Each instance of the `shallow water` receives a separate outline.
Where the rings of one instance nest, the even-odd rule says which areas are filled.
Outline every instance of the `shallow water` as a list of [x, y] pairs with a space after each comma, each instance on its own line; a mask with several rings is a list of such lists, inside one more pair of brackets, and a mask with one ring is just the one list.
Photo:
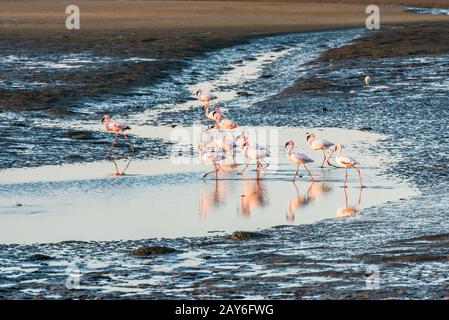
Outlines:
[[[172, 238], [188, 236], [204, 236], [212, 232], [231, 232], [235, 230], [257, 230], [283, 224], [306, 224], [329, 218], [351, 216], [363, 209], [380, 203], [409, 197], [416, 193], [409, 186], [393, 179], [378, 178], [380, 155], [359, 154], [382, 137], [376, 134], [334, 129], [318, 129], [317, 135], [348, 141], [348, 151], [362, 163], [363, 179], [368, 188], [360, 189], [357, 174], [349, 170], [348, 190], [342, 189], [344, 170], [327, 167], [320, 169], [321, 153], [314, 154], [317, 163], [309, 166], [317, 180], [314, 184], [303, 168], [296, 183], [291, 182], [296, 167], [288, 162], [282, 147], [273, 141], [268, 145], [272, 151], [267, 170], [260, 173], [258, 178], [253, 164], [243, 177], [236, 174], [244, 168], [244, 159], [239, 153], [235, 159], [236, 165], [218, 174], [217, 181], [213, 175], [204, 180], [200, 179], [203, 172], [210, 171], [209, 166], [199, 164], [197, 158], [188, 158], [188, 163], [176, 165], [176, 160], [136, 160], [130, 163], [126, 176], [117, 177], [109, 175], [115, 172], [113, 163], [104, 162], [29, 169], [14, 169], [3, 171], [0, 175], [2, 182], [0, 186], [0, 243], [13, 243], [57, 242], [71, 240], [96, 241], [153, 238]], [[305, 149], [305, 130], [284, 128], [270, 128], [278, 133], [276, 139], [283, 141], [292, 136], [303, 137], [297, 148]], [[120, 171], [128, 161], [118, 160]], [[350, 145], [359, 145], [355, 150]], [[17, 233], [17, 224], [21, 231]]]

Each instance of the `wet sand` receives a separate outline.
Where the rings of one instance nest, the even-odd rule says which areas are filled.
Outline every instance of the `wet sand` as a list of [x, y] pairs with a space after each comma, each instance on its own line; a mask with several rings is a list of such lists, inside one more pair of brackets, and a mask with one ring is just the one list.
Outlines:
[[[4, 55], [31, 51], [37, 54], [62, 54], [82, 53], [88, 51], [100, 56], [116, 55], [123, 58], [136, 56], [158, 60], [152, 63], [123, 63], [110, 68], [106, 65], [94, 70], [72, 70], [54, 73], [30, 74], [38, 80], [46, 80], [61, 83], [51, 88], [35, 88], [27, 91], [25, 96], [21, 90], [3, 90], [0, 99], [0, 110], [11, 108], [25, 110], [41, 110], [61, 116], [72, 115], [71, 107], [84, 100], [115, 93], [122, 93], [131, 87], [151, 84], [167, 77], [169, 72], [176, 72], [185, 66], [185, 59], [203, 54], [211, 50], [242, 42], [252, 36], [292, 32], [365, 26], [365, 3], [257, 2], [242, 2], [220, 1], [215, 2], [163, 1], [78, 1], [81, 12], [81, 30], [71, 31], [65, 29], [65, 8], [68, 3], [64, 1], [1, 1], [0, 6], [0, 39]], [[426, 15], [403, 11], [401, 7], [382, 6], [382, 24], [412, 23], [434, 21], [448, 21], [448, 17], [439, 15]], [[24, 75], [29, 81], [30, 75]]]

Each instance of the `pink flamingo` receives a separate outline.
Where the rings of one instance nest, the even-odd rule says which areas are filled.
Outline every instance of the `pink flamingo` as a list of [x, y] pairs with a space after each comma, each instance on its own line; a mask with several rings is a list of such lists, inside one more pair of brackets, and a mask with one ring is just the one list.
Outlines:
[[108, 115], [104, 115], [101, 120], [102, 124], [104, 124], [107, 131], [115, 133], [115, 138], [110, 148], [111, 149], [115, 146], [118, 139], [118, 135], [121, 133], [130, 146], [131, 151], [135, 152], [133, 147], [129, 141], [125, 133], [126, 130], [130, 130], [131, 129], [128, 125], [118, 122], [111, 122], [111, 117]]
[[237, 174], [242, 175], [249, 165], [249, 161], [252, 160], [256, 160], [256, 168], [258, 175], [259, 173], [259, 169], [261, 166], [264, 170], [265, 169], [267, 168], [260, 164], [261, 160], [262, 160], [267, 157], [270, 157], [270, 152], [266, 149], [260, 149], [250, 146], [250, 145], [247, 141], [245, 142], [244, 142], [241, 148], [245, 157], [249, 160], [244, 169], [239, 173]]
[[292, 162], [296, 164], [297, 164], [297, 168], [295, 174], [293, 178], [293, 182], [298, 174], [299, 168], [301, 163], [308, 172], [313, 181], [316, 181], [310, 171], [305, 164], [314, 162], [313, 160], [304, 154], [300, 153], [296, 153], [292, 151], [294, 147], [294, 141], [290, 140], [285, 144], [285, 148], [286, 148], [290, 145], [290, 148], [288, 152], [288, 159]]
[[206, 118], [211, 120], [216, 121], [216, 120], [220, 115], [221, 114], [219, 108], [216, 107], [215, 110], [209, 112], [209, 104], [207, 103], [203, 105], [204, 110]]
[[198, 149], [200, 152], [200, 158], [203, 163], [209, 164], [213, 164], [215, 170], [209, 172], [203, 175], [203, 179], [207, 176], [212, 173], [215, 173], [216, 179], [218, 178], [218, 172], [221, 168], [218, 162], [224, 160], [225, 158], [224, 156], [220, 154], [216, 154], [214, 151], [210, 152], [205, 152], [205, 145], [201, 142], [198, 147]]
[[202, 90], [198, 90], [196, 93], [196, 95], [199, 101], [206, 102], [208, 102], [217, 98], [216, 96], [210, 93], [203, 93], [203, 91]]
[[362, 180], [361, 175], [360, 169], [358, 167], [360, 164], [357, 160], [351, 157], [347, 156], [341, 156], [342, 145], [341, 144], [337, 144], [334, 148], [334, 152], [336, 152], [336, 162], [341, 165], [345, 167], [345, 177], [344, 188], [347, 188], [347, 175], [348, 177], [347, 168], [349, 167], [353, 167], [358, 173], [360, 181], [360, 187], [363, 188]]
[[325, 151], [326, 150], [335, 145], [335, 144], [329, 141], [321, 139], [315, 139], [315, 134], [311, 133], [307, 133], [307, 143], [308, 145], [311, 149], [316, 151], [321, 150], [323, 153], [323, 157], [324, 155], [323, 161], [320, 167], [323, 168], [324, 163], [327, 161], [327, 164], [331, 166], [332, 166], [336, 167], [330, 163], [330, 157], [332, 156], [333, 152], [333, 150], [328, 159], [327, 155], [326, 155]]

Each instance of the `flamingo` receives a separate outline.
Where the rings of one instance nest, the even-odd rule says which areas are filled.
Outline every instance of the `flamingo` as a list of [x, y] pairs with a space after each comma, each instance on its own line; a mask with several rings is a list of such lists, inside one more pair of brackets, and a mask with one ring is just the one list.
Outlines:
[[101, 122], [105, 125], [105, 129], [110, 132], [114, 132], [115, 134], [115, 138], [110, 148], [111, 149], [115, 146], [118, 138], [118, 135], [121, 133], [130, 146], [131, 151], [135, 152], [133, 147], [129, 141], [125, 133], [126, 130], [130, 130], [132, 128], [131, 127], [125, 124], [118, 122], [111, 122], [111, 117], [107, 114], [102, 117]]
[[368, 86], [369, 86], [370, 82], [370, 76], [369, 75], [365, 75], [364, 80], [365, 85]]
[[297, 168], [295, 174], [293, 178], [293, 182], [294, 182], [299, 170], [301, 163], [308, 172], [313, 181], [316, 181], [310, 171], [305, 164], [314, 162], [313, 160], [304, 154], [300, 153], [296, 153], [292, 151], [294, 147], [294, 141], [290, 140], [285, 145], [285, 149], [289, 146], [291, 147], [290, 148], [288, 152], [288, 159], [292, 162], [296, 164], [297, 164]]
[[197, 90], [196, 95], [199, 101], [206, 102], [213, 100], [218, 98], [214, 95], [210, 93], [202, 93], [204, 92], [200, 89], [201, 90]]
[[[259, 172], [259, 168], [261, 167], [265, 169], [266, 167], [261, 166], [260, 161], [267, 157], [270, 157], [270, 152], [266, 149], [258, 149], [254, 147], [251, 147], [247, 141], [245, 142], [244, 142], [242, 146], [242, 150], [244, 155], [248, 160], [256, 160], [256, 167], [258, 174]], [[237, 174], [242, 175], [249, 165], [249, 161], [248, 162], [243, 170], [239, 173]]]
[[334, 166], [329, 162], [331, 155], [332, 157], [333, 151], [330, 155], [328, 159], [325, 150], [326, 150], [335, 145], [334, 143], [326, 140], [319, 139], [315, 139], [315, 134], [313, 133], [307, 133], [307, 143], [308, 145], [311, 149], [316, 151], [321, 150], [323, 153], [323, 157], [324, 155], [323, 161], [320, 167], [323, 168], [324, 164], [327, 158], [327, 164], [331, 166]]
[[215, 145], [219, 148], [224, 152], [230, 152], [234, 153], [234, 151], [236, 147], [236, 142], [233, 140], [228, 139], [227, 136], [222, 136], [224, 135], [219, 136], [219, 131], [216, 131], [216, 132], [213, 139]]
[[217, 163], [220, 161], [226, 159], [223, 155], [215, 153], [214, 151], [210, 152], [206, 152], [204, 151], [205, 147], [203, 143], [202, 143], [198, 146], [198, 150], [200, 151], [200, 158], [203, 163], [209, 164], [213, 164], [215, 170], [214, 170], [203, 175], [203, 179], [208, 175], [214, 172], [216, 176], [216, 180], [218, 177], [218, 171], [221, 169], [219, 164]]
[[[256, 143], [251, 142], [250, 144], [249, 139], [249, 135], [247, 131], [243, 131], [241, 134], [236, 137], [236, 142], [237, 142], [241, 139], [243, 139], [243, 141], [240, 145], [240, 149], [243, 153], [243, 145], [245, 142], [249, 143], [251, 147], [261, 150], [266, 150], [269, 154], [269, 152], [267, 148]], [[265, 169], [270, 165], [264, 159], [260, 159], [265, 163], [264, 169]]]
[[360, 164], [357, 160], [351, 157], [347, 156], [341, 156], [342, 146], [341, 144], [337, 144], [334, 148], [334, 152], [336, 152], [336, 162], [341, 165], [345, 167], [345, 177], [344, 188], [347, 188], [347, 175], [348, 177], [347, 168], [349, 167], [353, 167], [358, 173], [360, 181], [360, 187], [363, 188], [362, 180], [361, 175], [360, 169], [358, 167]]
[[216, 120], [220, 114], [221, 114], [219, 109], [216, 106], [215, 110], [209, 112], [209, 104], [207, 103], [203, 105], [203, 107], [205, 114], [206, 118], [211, 120], [216, 121]]

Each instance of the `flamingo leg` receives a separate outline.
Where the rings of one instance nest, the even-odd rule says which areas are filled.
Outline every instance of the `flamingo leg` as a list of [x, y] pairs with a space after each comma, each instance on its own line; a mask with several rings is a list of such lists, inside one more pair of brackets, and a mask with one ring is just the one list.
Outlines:
[[111, 149], [115, 146], [118, 139], [118, 133], [115, 133], [115, 137], [109, 149]]
[[332, 150], [332, 151], [328, 157], [327, 156], [327, 161], [326, 161], [328, 165], [333, 167], [338, 168], [338, 167], [334, 165], [331, 163], [330, 164], [330, 160], [334, 152], [334, 150]]
[[216, 180], [217, 178], [219, 167], [218, 169], [216, 164], [214, 164], [214, 166], [215, 170], [208, 172], [205, 174], [204, 174], [202, 178], [204, 179], [206, 177], [210, 174], [215, 173], [216, 175]]
[[324, 150], [325, 149], [321, 149], [323, 153], [323, 155], [324, 157], [320, 167], [321, 168], [325, 167], [324, 166], [324, 164], [327, 158], [326, 154]]
[[360, 188], [363, 188], [364, 187], [362, 181], [360, 168], [359, 170], [358, 168], [354, 166], [354, 167], [357, 171], [359, 176], [360, 184]]
[[125, 133], [123, 131], [122, 134], [125, 139], [129, 145], [130, 148], [132, 152], [134, 152], [134, 148], [130, 142], [129, 141]]
[[130, 164], [132, 160], [131, 158], [127, 163], [123, 171], [122, 170], [122, 175], [124, 175]]
[[263, 159], [262, 160], [265, 164], [265, 166], [262, 166], [265, 171], [266, 169], [266, 167], [267, 169], [270, 164]]
[[347, 167], [345, 167], [345, 175], [344, 188], [347, 188], [347, 178], [348, 174], [347, 171]]
[[304, 163], [305, 170], [306, 169], [307, 170], [309, 174], [313, 181], [317, 181], [316, 180], [310, 171], [306, 166]]
[[295, 182], [296, 177], [298, 174], [299, 169], [300, 165], [299, 163], [297, 166], [297, 168], [295, 174], [292, 181]]
[[116, 175], [120, 175], [120, 174], [117, 163], [114, 161], [113, 161], [116, 171]]
[[237, 174], [239, 175], [243, 175], [243, 174], [248, 167], [249, 165], [249, 161], [244, 168], [240, 173]]

